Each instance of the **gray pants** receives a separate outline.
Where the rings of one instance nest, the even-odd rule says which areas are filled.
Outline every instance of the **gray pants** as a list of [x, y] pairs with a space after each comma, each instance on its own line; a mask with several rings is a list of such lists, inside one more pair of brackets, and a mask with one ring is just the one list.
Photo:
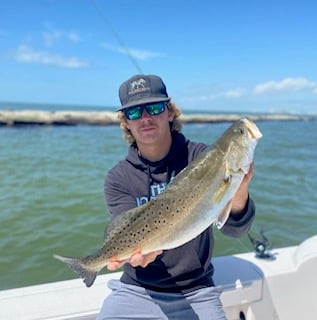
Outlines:
[[125, 284], [117, 280], [110, 280], [108, 284], [109, 288], [112, 289], [112, 293], [105, 299], [97, 320], [116, 320], [120, 319], [129, 320], [133, 319], [144, 320], [168, 320], [172, 319], [181, 320], [226, 320], [220, 299], [222, 289], [218, 287], [210, 287], [197, 290], [186, 294], [178, 293], [164, 293], [148, 290], [137, 286]]

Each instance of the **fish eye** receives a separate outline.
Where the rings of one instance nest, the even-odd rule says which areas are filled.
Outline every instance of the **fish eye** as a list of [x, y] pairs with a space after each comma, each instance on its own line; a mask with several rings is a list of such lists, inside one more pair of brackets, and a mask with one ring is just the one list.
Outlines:
[[246, 132], [245, 131], [244, 129], [240, 127], [241, 128], [238, 128], [234, 131], [237, 133], [242, 135]]

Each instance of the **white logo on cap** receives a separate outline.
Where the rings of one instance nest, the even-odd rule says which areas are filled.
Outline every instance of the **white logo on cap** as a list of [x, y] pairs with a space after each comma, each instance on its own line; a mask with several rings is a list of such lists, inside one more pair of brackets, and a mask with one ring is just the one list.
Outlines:
[[136, 94], [137, 93], [147, 91], [151, 88], [146, 86], [147, 81], [145, 79], [141, 78], [140, 79], [132, 81], [129, 85], [130, 85], [130, 89], [128, 93], [130, 95]]

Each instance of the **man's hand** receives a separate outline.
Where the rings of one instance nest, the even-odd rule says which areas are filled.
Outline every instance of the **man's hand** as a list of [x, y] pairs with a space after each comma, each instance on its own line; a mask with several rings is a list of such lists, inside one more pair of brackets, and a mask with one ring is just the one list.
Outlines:
[[253, 174], [254, 167], [254, 163], [252, 162], [249, 169], [248, 173], [245, 176], [239, 188], [235, 194], [232, 200], [232, 203], [231, 214], [238, 213], [239, 213], [245, 208], [248, 198], [248, 190], [249, 184], [252, 178]]
[[131, 266], [135, 267], [139, 266], [144, 268], [150, 263], [154, 261], [158, 255], [162, 254], [163, 250], [158, 250], [160, 251], [156, 251], [143, 255], [139, 252], [133, 253], [129, 259], [112, 261], [107, 265], [108, 270], [112, 271], [117, 270], [117, 269], [122, 267], [125, 263], [129, 263], [132, 265]]

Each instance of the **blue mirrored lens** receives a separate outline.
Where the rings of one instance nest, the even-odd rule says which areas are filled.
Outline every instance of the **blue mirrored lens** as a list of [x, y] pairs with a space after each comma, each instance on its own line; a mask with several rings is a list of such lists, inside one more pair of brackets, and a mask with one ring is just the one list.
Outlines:
[[151, 105], [146, 105], [145, 108], [148, 114], [153, 115], [157, 115], [163, 112], [164, 112], [165, 108], [165, 103], [163, 102], [159, 102], [161, 103], [149, 104]]
[[141, 118], [143, 111], [143, 107], [141, 106], [138, 106], [134, 107], [128, 108], [124, 110], [124, 113], [127, 118], [127, 119], [132, 120], [136, 120], [140, 118]]

